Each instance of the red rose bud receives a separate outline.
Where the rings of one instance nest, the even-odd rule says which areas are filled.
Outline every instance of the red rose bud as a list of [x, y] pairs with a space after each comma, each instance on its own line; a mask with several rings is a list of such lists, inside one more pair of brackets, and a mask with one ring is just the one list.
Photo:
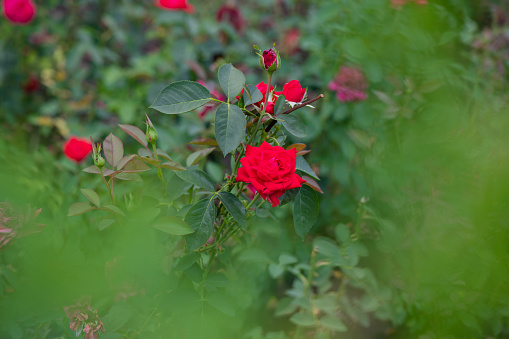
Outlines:
[[71, 160], [76, 162], [80, 162], [89, 155], [92, 151], [92, 143], [88, 139], [84, 138], [80, 138], [72, 136], [63, 144], [63, 151], [66, 157], [67, 157]]
[[150, 143], [152, 144], [156, 142], [158, 138], [158, 136], [157, 132], [154, 128], [147, 126], [146, 136], [146, 140]]
[[273, 48], [266, 50], [260, 55], [259, 54], [260, 65], [261, 67], [270, 73], [272, 73], [277, 70], [280, 66], [281, 62], [278, 51]]
[[166, 10], [171, 10], [176, 11], [181, 10], [191, 14], [194, 13], [194, 6], [191, 5], [187, 3], [187, 0], [156, 0], [155, 5], [160, 8]]
[[292, 80], [284, 85], [283, 90], [282, 92], [276, 92], [276, 94], [283, 94], [285, 97], [287, 101], [298, 103], [302, 102], [304, 98], [306, 91], [306, 89], [301, 87], [301, 86], [298, 80]]
[[34, 3], [30, 0], [3, 0], [3, 14], [11, 23], [23, 25], [28, 23], [33, 20], [36, 12], [36, 7]]
[[296, 167], [296, 155], [297, 151], [295, 148], [287, 150], [279, 146], [272, 146], [264, 141], [260, 147], [253, 147], [248, 144], [245, 155], [240, 161], [242, 165], [238, 170], [236, 181], [251, 183], [263, 199], [269, 201], [272, 207], [279, 205], [279, 199], [287, 190], [299, 187], [306, 181], [295, 173]]

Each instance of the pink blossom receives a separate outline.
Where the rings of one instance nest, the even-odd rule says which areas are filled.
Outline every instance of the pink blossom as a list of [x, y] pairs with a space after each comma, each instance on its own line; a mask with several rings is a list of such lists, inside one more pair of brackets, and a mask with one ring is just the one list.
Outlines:
[[336, 95], [338, 99], [342, 102], [347, 102], [362, 101], [367, 99], [367, 92], [366, 94], [367, 85], [365, 77], [358, 69], [342, 66], [338, 73], [331, 82], [329, 82], [328, 88], [332, 91], [336, 91]]

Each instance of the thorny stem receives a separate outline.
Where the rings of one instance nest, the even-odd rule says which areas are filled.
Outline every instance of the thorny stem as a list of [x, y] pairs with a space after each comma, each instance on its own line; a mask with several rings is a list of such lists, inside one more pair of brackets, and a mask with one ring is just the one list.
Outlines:
[[[290, 109], [280, 114], [288, 114], [298, 109], [314, 102], [324, 97], [324, 94], [320, 94], [319, 96], [315, 97], [315, 98], [304, 102], [298, 105], [297, 105]], [[265, 130], [266, 133], [268, 133], [275, 124], [276, 124], [277, 120], [273, 120], [267, 127]]]
[[260, 194], [258, 193], [256, 193], [255, 197], [253, 199], [246, 207], [246, 211], [250, 211], [249, 210], [256, 200], [259, 198]]
[[257, 126], [254, 132], [252, 138], [251, 143], [252, 145], [255, 139], [261, 123], [266, 112], [268, 99], [269, 99], [271, 83], [272, 75], [272, 73], [269, 73], [268, 76], [268, 81], [266, 93], [263, 110], [262, 111], [260, 116], [258, 119]]

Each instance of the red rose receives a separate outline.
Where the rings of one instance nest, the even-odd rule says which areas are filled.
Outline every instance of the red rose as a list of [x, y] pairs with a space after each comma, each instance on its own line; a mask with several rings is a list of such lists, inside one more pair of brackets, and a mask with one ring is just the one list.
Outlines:
[[165, 10], [182, 10], [186, 12], [191, 14], [194, 13], [194, 6], [191, 5], [187, 3], [187, 0], [156, 0], [155, 3], [156, 6], [161, 8]]
[[299, 187], [305, 182], [299, 175], [295, 173], [296, 165], [296, 155], [297, 151], [295, 148], [287, 150], [279, 146], [272, 146], [264, 141], [260, 147], [254, 147], [247, 145], [246, 155], [240, 161], [243, 167], [239, 168], [236, 180], [244, 182], [251, 183], [264, 200], [270, 201], [272, 208], [280, 204], [279, 199], [284, 193], [287, 190]]
[[[256, 85], [256, 86], [261, 93], [262, 93], [263, 97], [263, 99], [259, 102], [255, 104], [260, 104], [265, 102], [267, 91], [267, 87], [268, 85], [264, 82], [262, 82]], [[270, 91], [273, 91], [274, 89], [274, 88], [271, 84]]]
[[305, 92], [306, 94], [306, 89], [301, 87], [301, 86], [298, 80], [292, 80], [284, 85], [283, 90], [282, 92], [276, 92], [277, 95], [282, 94], [284, 95], [286, 100], [292, 102], [301, 103], [304, 98]]
[[70, 159], [76, 162], [80, 162], [92, 152], [92, 144], [88, 139], [84, 138], [80, 138], [72, 136], [63, 144], [63, 151], [66, 156]]
[[30, 0], [3, 0], [3, 13], [6, 18], [12, 23], [21, 25], [29, 23], [34, 17], [36, 12], [36, 7], [34, 3]]

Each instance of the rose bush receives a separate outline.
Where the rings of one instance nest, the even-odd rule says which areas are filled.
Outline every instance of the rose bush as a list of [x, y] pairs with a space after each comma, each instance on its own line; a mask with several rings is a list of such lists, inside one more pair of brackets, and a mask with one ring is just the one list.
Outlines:
[[306, 181], [295, 173], [296, 167], [296, 156], [297, 150], [294, 148], [287, 150], [279, 146], [271, 146], [268, 142], [263, 142], [260, 147], [254, 147], [247, 144], [246, 154], [240, 161], [243, 167], [239, 168], [236, 180], [252, 184], [261, 197], [270, 202], [272, 207], [279, 205], [279, 199], [287, 190], [300, 187]]

